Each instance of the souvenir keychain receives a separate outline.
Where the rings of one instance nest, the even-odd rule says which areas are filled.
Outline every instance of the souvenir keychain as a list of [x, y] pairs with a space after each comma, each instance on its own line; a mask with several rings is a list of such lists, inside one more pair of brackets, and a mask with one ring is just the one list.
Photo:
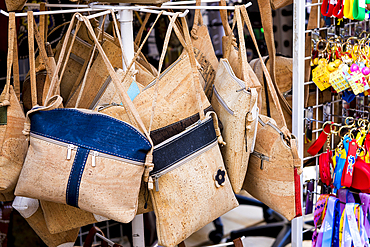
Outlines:
[[[319, 40], [316, 45], [316, 47], [319, 52], [319, 56], [320, 58], [318, 62], [318, 66], [314, 69], [312, 71], [312, 79], [313, 81], [321, 91], [322, 91], [330, 87], [329, 79], [330, 73], [327, 68], [328, 62], [323, 56], [324, 56], [324, 52], [326, 52], [328, 47], [328, 42], [324, 40]], [[320, 50], [320, 43], [324, 43], [325, 41], [326, 45], [323, 50]]]

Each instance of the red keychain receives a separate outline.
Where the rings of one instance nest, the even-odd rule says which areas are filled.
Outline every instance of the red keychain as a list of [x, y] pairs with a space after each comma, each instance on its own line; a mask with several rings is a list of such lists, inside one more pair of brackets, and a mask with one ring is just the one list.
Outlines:
[[321, 154], [319, 158], [319, 170], [321, 181], [325, 184], [329, 186], [331, 186], [332, 181], [331, 174], [331, 167], [333, 167], [332, 158], [332, 151], [328, 150], [327, 151], [327, 152]]
[[338, 1], [333, 10], [333, 16], [334, 16], [339, 19], [342, 19], [344, 15], [343, 13], [344, 9], [344, 0], [338, 0]]
[[354, 138], [349, 144], [348, 152], [346, 160], [344, 167], [342, 176], [341, 183], [342, 186], [351, 187], [353, 178], [353, 174], [354, 166], [356, 161], [357, 151], [358, 145], [356, 140]]
[[321, 13], [323, 16], [330, 17], [332, 16], [334, 7], [335, 7], [334, 2], [333, 0], [324, 0], [321, 7]]

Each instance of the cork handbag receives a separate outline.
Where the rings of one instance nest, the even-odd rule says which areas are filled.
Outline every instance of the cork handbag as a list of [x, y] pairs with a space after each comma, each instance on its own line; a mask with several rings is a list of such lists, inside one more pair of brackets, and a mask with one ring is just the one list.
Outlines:
[[[234, 37], [233, 32], [228, 23], [227, 14], [227, 10], [220, 10], [222, 24], [224, 28], [225, 34], [222, 38], [222, 42], [223, 58], [228, 59], [231, 67], [235, 73], [236, 77], [248, 83], [251, 88], [256, 88], [258, 95], [258, 108], [261, 108], [262, 104], [262, 98], [261, 94], [262, 88], [260, 83], [257, 77], [249, 64], [247, 59], [245, 42], [243, 33], [239, 33], [239, 47], [238, 47]], [[226, 6], [226, 0], [221, 0], [219, 4], [222, 6]]]
[[[139, 126], [140, 130], [129, 124], [110, 117], [104, 114], [81, 109], [57, 109], [63, 100], [57, 95], [47, 100], [46, 106], [35, 108], [28, 112], [25, 133], [29, 132], [31, 144], [17, 185], [15, 194], [69, 205], [121, 222], [130, 222], [136, 214], [139, 190], [143, 174], [146, 182], [152, 165], [151, 160], [152, 145], [151, 140], [136, 110], [129, 99], [127, 94], [123, 91], [113, 68], [99, 43], [95, 40], [97, 49], [102, 56], [124, 104], [133, 121]], [[51, 85], [51, 89], [57, 83], [57, 79], [66, 47], [66, 41], [63, 46], [60, 58]], [[77, 15], [75, 13], [67, 32], [69, 36]], [[90, 22], [86, 19], [85, 24], [92, 30]]]
[[[212, 92], [212, 86], [214, 82], [218, 65], [218, 60], [215, 53], [211, 39], [209, 35], [208, 28], [207, 26], [203, 24], [203, 20], [202, 15], [200, 9], [195, 9], [194, 21], [193, 26], [191, 30], [191, 39], [195, 55], [196, 58], [201, 67], [200, 72], [200, 82], [205, 81], [201, 84], [204, 84], [204, 91], [209, 99]], [[195, 5], [200, 6], [201, 4], [201, 0], [197, 0]]]
[[[16, 184], [27, 152], [28, 144], [26, 138], [22, 133], [23, 125], [25, 120], [25, 116], [22, 108], [19, 102], [20, 90], [18, 62], [18, 52], [15, 19], [15, 15], [13, 12], [9, 14], [8, 50], [7, 61], [7, 75], [5, 87], [0, 96], [0, 178], [0, 198], [3, 200], [8, 200], [12, 198], [12, 194]], [[14, 89], [10, 84], [12, 69], [13, 66]]]
[[273, 101], [283, 122], [279, 125], [272, 119], [262, 115], [259, 116], [258, 121], [259, 121], [254, 151], [250, 156], [247, 173], [244, 183], [243, 189], [247, 190], [250, 194], [274, 210], [281, 214], [289, 220], [293, 219], [294, 217], [302, 215], [300, 185], [301, 161], [298, 156], [297, 145], [297, 141], [287, 128], [279, 100], [266, 67], [263, 63], [248, 15], [244, 5], [241, 8], [243, 18], [251, 35], [263, 67], [267, 82], [268, 88], [272, 96]]
[[[241, 80], [236, 77], [227, 59], [221, 59], [217, 71], [216, 79], [213, 88], [212, 105], [224, 126], [222, 134], [226, 144], [221, 149], [227, 171], [235, 193], [239, 193], [242, 187], [247, 170], [248, 162], [250, 154], [253, 150], [257, 131], [257, 120], [258, 112], [257, 101], [258, 95], [256, 89], [251, 87], [249, 83]], [[243, 33], [243, 27], [239, 7], [235, 8], [234, 27], [237, 20], [238, 31]]]
[[79, 228], [71, 229], [71, 230], [55, 234], [50, 233], [46, 225], [43, 213], [40, 206], [39, 201], [36, 199], [29, 198], [17, 196], [14, 200], [12, 205], [14, 209], [16, 209], [25, 219], [31, 227], [47, 246], [52, 247], [73, 247], [76, 240], [79, 232]]
[[[205, 116], [203, 104], [200, 95], [203, 91], [200, 85], [198, 72], [196, 68], [196, 62], [187, 25], [186, 20], [181, 18], [187, 53], [189, 56], [192, 73], [193, 84], [191, 85], [197, 95], [197, 103], [200, 120], [182, 132], [156, 145], [153, 154], [154, 170], [149, 174], [155, 186], [149, 188], [156, 219], [158, 244], [162, 246], [175, 246], [187, 238], [193, 233], [238, 205], [225, 169], [218, 143], [223, 141], [218, 126], [217, 115], [213, 112], [208, 112]], [[159, 67], [161, 68], [171, 32], [178, 14], [172, 17], [167, 31]], [[154, 102], [160, 89], [160, 83], [169, 85], [173, 82], [162, 80], [158, 75], [155, 87]], [[162, 115], [162, 112], [155, 109], [153, 118], [157, 115]]]
[[[185, 51], [177, 61], [176, 61], [163, 72], [160, 75], [161, 81], [167, 82], [167, 84], [162, 83], [158, 85], [158, 95], [156, 103], [156, 112], [161, 111], [160, 116], [154, 116], [150, 134], [154, 145], [156, 145], [181, 132], [199, 120], [197, 101], [197, 95], [193, 87], [192, 70], [188, 55]], [[122, 80], [122, 86], [128, 91], [131, 85], [138, 84], [141, 92], [134, 96], [130, 96], [140, 115], [145, 120], [144, 123], [149, 128], [151, 114], [149, 110], [151, 109], [153, 96], [155, 92], [157, 78], [155, 78], [149, 85], [142, 89], [140, 85], [142, 81], [134, 80], [131, 72], [132, 62]], [[128, 121], [128, 116], [124, 108], [117, 99], [113, 99], [112, 104], [102, 105], [96, 110], [111, 116], [124, 121]], [[142, 185], [139, 197], [139, 204], [138, 213], [153, 211], [151, 200], [144, 195], [148, 195], [147, 187]], [[213, 110], [203, 91], [200, 93], [201, 101], [205, 108], [204, 113]], [[138, 49], [133, 61], [136, 61], [136, 57], [140, 56], [141, 50], [150, 34], [151, 30], [149, 31]], [[176, 32], [179, 37], [184, 38], [175, 25]], [[158, 20], [161, 14], [155, 19]], [[156, 24], [156, 20], [151, 28]]]

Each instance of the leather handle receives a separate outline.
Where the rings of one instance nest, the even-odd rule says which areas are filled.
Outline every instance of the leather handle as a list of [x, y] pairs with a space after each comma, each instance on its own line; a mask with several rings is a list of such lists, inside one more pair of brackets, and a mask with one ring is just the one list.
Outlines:
[[35, 59], [34, 44], [34, 21], [33, 14], [32, 10], [27, 12], [28, 32], [28, 40], [29, 56], [30, 76], [31, 96], [32, 108], [36, 106], [37, 104], [37, 98], [36, 77]]
[[260, 52], [258, 46], [249, 17], [246, 9], [244, 5], [236, 8], [240, 8], [243, 16], [243, 18], [246, 23], [249, 32], [251, 36], [253, 41], [261, 63], [263, 71], [265, 75], [268, 86], [268, 90], [269, 90], [275, 105], [282, 121], [283, 125], [282, 127], [283, 127], [287, 128], [285, 119], [276, 91], [274, 90], [274, 86], [272, 80], [263, 60]]

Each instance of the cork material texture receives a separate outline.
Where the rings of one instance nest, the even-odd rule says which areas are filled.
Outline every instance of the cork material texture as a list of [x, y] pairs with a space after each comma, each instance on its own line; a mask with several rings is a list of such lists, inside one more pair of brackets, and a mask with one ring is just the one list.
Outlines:
[[[263, 70], [259, 58], [251, 61], [250, 63], [256, 75], [262, 86], [261, 96], [262, 98], [262, 107], [260, 113], [267, 116], [267, 105], [266, 94], [265, 90], [269, 91], [268, 92], [268, 96], [271, 118], [275, 119], [278, 124], [278, 126], [282, 126], [282, 121], [275, 105], [269, 90], [265, 87]], [[287, 92], [292, 89], [293, 62], [292, 58], [287, 58], [280, 56], [276, 56], [276, 76], [277, 84], [280, 90], [283, 94]], [[292, 120], [291, 115], [287, 112], [285, 108], [282, 108], [287, 125], [288, 129], [291, 130]], [[270, 64], [271, 60], [269, 59], [266, 64], [266, 66], [270, 74], [271, 65]], [[263, 57], [263, 61], [266, 61], [267, 56]]]
[[[99, 156], [96, 156], [96, 166], [92, 167], [92, 156], [90, 152], [87, 158], [86, 163], [80, 181], [78, 201], [78, 205], [80, 209], [114, 220], [125, 223], [130, 222], [136, 214], [139, 191], [144, 167], [140, 165], [135, 165], [125, 162]], [[76, 154], [76, 151], [72, 150], [70, 160], [66, 160], [67, 154], [67, 148], [50, 142], [31, 137], [30, 147], [14, 194], [18, 195], [58, 203], [66, 204], [66, 191], [68, 181]]]
[[[193, 85], [193, 81], [192, 72], [188, 55], [184, 52], [171, 66], [171, 68], [166, 70], [161, 74], [162, 78], [160, 80], [158, 87], [158, 94], [154, 116], [152, 129], [158, 129], [176, 122], [193, 115], [199, 112], [199, 107], [196, 95], [196, 91]], [[155, 91], [155, 85], [145, 88], [133, 101], [146, 127], [149, 128], [152, 108], [152, 102]], [[211, 105], [203, 92], [200, 92], [202, 104], [204, 109]]]
[[[260, 82], [254, 72], [249, 63], [242, 64], [242, 62], [240, 58], [239, 57], [239, 49], [231, 44], [229, 57], [227, 58], [229, 62], [231, 67], [235, 73], [236, 77], [246, 82], [246, 87], [256, 88], [259, 96], [258, 101], [258, 107], [261, 108], [262, 100], [261, 91], [262, 93], [262, 87]], [[222, 38], [222, 42], [223, 54], [225, 54], [227, 47], [229, 36], [223, 36]]]
[[25, 118], [23, 111], [16, 96], [12, 86], [10, 86], [10, 104], [7, 108], [6, 114], [7, 114], [7, 125], [0, 125], [0, 193], [9, 193], [13, 191], [17, 182], [27, 151], [28, 147], [28, 142], [22, 132], [24, 126]]
[[[60, 85], [60, 93], [64, 100], [66, 101], [70, 96], [80, 82], [76, 82], [76, 80], [79, 76], [81, 70], [82, 70], [84, 62], [89, 59], [90, 50], [92, 49], [92, 45], [77, 37], [75, 41], [71, 51], [71, 55], [67, 63], [66, 69], [63, 75]], [[58, 44], [56, 49], [55, 60], [58, 61], [60, 50], [61, 52], [62, 45], [64, 41], [64, 37]], [[67, 47], [70, 47], [71, 41], [73, 37], [70, 37]], [[80, 30], [78, 36], [80, 36], [82, 30]], [[66, 57], [64, 58], [63, 63], [64, 65]]]
[[68, 231], [55, 234], [51, 234], [48, 229], [46, 225], [43, 213], [40, 207], [39, 207], [35, 213], [30, 217], [25, 219], [28, 223], [36, 233], [44, 242], [47, 246], [52, 247], [57, 247], [61, 245], [61, 244], [70, 243], [74, 243], [76, 240], [79, 232], [79, 228], [72, 229]]
[[271, 7], [276, 10], [277, 9], [284, 7], [288, 5], [293, 4], [293, 0], [272, 0], [270, 1], [271, 3]]
[[165, 174], [158, 179], [158, 185], [159, 191], [151, 190], [152, 201], [156, 217], [158, 244], [162, 246], [175, 246], [187, 238], [193, 233], [222, 215], [239, 205], [232, 190], [227, 174], [225, 174], [225, 182], [223, 186], [216, 187], [215, 178], [218, 171], [224, 169], [222, 158], [218, 145], [199, 155], [177, 168]]
[[[84, 108], [88, 109], [100, 90], [106, 90], [102, 88], [109, 76], [109, 73], [103, 59], [99, 54], [92, 64], [86, 79], [85, 86], [82, 95], [81, 99], [78, 106], [80, 108]], [[106, 40], [102, 45], [103, 48], [107, 56], [113, 67], [119, 68], [122, 67], [122, 62], [121, 51], [119, 47], [112, 42]], [[66, 107], [75, 107], [76, 102], [80, 91], [82, 86], [82, 82], [75, 91], [71, 92], [72, 94], [66, 103]]]
[[257, 103], [257, 90], [252, 88], [249, 93], [241, 89], [240, 84], [233, 79], [230, 73], [226, 70], [225, 63], [229, 66], [227, 59], [221, 59], [219, 66], [217, 70], [217, 74], [214, 86], [214, 91], [212, 98], [212, 105], [218, 117], [223, 124], [224, 128], [222, 132], [222, 136], [227, 145], [221, 146], [221, 150], [229, 178], [232, 186], [235, 193], [239, 193], [243, 184], [247, 170], [249, 158], [255, 139], [256, 129], [256, 125], [258, 121], [257, 112], [257, 108], [253, 118], [252, 109]]
[[23, 7], [26, 2], [26, 0], [6, 0], [5, 2], [8, 13], [9, 12], [11, 11], [22, 10]]
[[203, 81], [204, 85], [203, 86], [207, 96], [209, 90], [211, 90], [216, 76], [216, 72], [218, 65], [218, 60], [215, 54], [213, 47], [212, 42], [209, 35], [208, 28], [206, 25], [198, 25], [194, 28], [193, 26], [192, 32], [191, 39], [194, 51], [195, 57], [202, 69], [200, 71], [200, 81]]
[[[256, 198], [274, 210], [281, 214], [289, 220], [293, 219], [295, 216], [295, 194], [293, 157], [291, 148], [286, 144], [285, 140], [282, 140], [280, 134], [273, 128], [267, 124], [263, 127], [259, 122], [255, 147], [255, 151], [268, 157], [269, 160], [264, 160], [262, 170], [261, 167], [261, 159], [255, 155], [251, 154], [248, 166], [247, 174], [244, 183], [243, 188]], [[263, 119], [268, 121], [268, 118]]]
[[73, 207], [68, 205], [56, 203], [48, 201], [40, 201], [41, 206], [47, 227], [50, 233], [53, 234], [63, 232], [84, 226], [90, 224], [97, 223], [97, 221], [92, 213]]

